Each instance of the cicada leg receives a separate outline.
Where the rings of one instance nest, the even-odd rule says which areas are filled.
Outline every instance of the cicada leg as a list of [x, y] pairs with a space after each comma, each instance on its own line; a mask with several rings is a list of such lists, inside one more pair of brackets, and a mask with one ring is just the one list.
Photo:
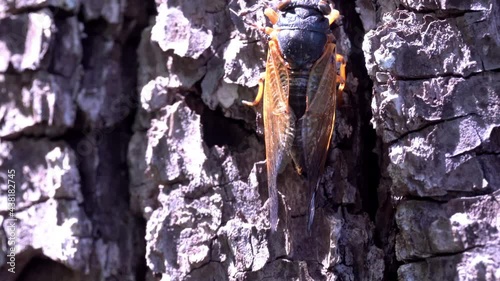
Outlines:
[[345, 67], [346, 69], [346, 63], [345, 59], [342, 55], [336, 54], [336, 62], [339, 62], [340, 64], [340, 72], [338, 76], [337, 74], [337, 83], [339, 83], [338, 90], [337, 88], [337, 93], [338, 95], [341, 94], [345, 86], [346, 78], [346, 72]]
[[326, 14], [326, 19], [327, 17], [329, 21], [329, 25], [333, 24], [333, 22], [335, 22], [340, 16], [340, 14], [338, 10], [334, 9], [332, 9], [331, 13], [327, 15]]
[[264, 84], [266, 72], [262, 72], [259, 79], [259, 87], [257, 95], [254, 101], [252, 102], [247, 101], [243, 100], [242, 103], [245, 105], [253, 107], [259, 104], [262, 98], [264, 90]]
[[278, 21], [279, 15], [276, 11], [271, 8], [266, 8], [264, 12], [265, 16], [270, 20], [273, 25], [275, 25]]
[[[246, 101], [242, 101], [242, 103], [248, 106], [255, 106], [259, 104], [262, 98], [264, 91], [264, 84], [265, 80], [266, 72], [262, 72], [260, 76], [259, 83], [259, 87], [257, 95], [254, 101], [252, 102]], [[265, 29], [265, 33], [269, 35], [270, 36], [270, 40], [273, 41], [277, 40], [276, 33], [276, 32], [273, 28], [267, 27]], [[272, 44], [270, 44], [271, 48]], [[279, 50], [276, 51], [279, 52]]]
[[[271, 30], [267, 30], [270, 28], [266, 27], [260, 26], [254, 23], [248, 22], [244, 16], [248, 13], [248, 11], [244, 11], [240, 13], [238, 13], [231, 9], [228, 9], [237, 16], [242, 18], [242, 19], [245, 23], [246, 24], [262, 32], [265, 32], [268, 36], [272, 31], [272, 27]], [[273, 25], [277, 23], [279, 18], [279, 14], [274, 10], [271, 8], [266, 8], [264, 11], [265, 16], [270, 20]]]

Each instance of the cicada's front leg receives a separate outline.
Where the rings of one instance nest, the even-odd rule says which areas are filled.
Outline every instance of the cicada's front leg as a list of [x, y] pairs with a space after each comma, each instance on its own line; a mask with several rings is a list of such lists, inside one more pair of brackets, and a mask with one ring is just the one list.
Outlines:
[[342, 92], [345, 86], [346, 80], [346, 63], [345, 59], [342, 55], [336, 54], [336, 62], [340, 63], [340, 72], [337, 76], [338, 89], [337, 90], [337, 95], [340, 95]]
[[258, 86], [259, 84], [258, 92], [256, 97], [254, 101], [252, 102], [247, 101], [243, 100], [242, 103], [245, 105], [253, 107], [258, 105], [260, 102], [262, 98], [264, 91], [264, 84], [265, 80], [266, 72], [262, 72], [260, 76]]
[[333, 24], [333, 22], [335, 22], [340, 16], [340, 14], [338, 10], [335, 9], [334, 8], [330, 14], [325, 17], [327, 17], [329, 21], [329, 25]]
[[[261, 100], [264, 93], [264, 89], [266, 72], [262, 72], [260, 76], [258, 86], [259, 84], [259, 87], [257, 95], [254, 101], [252, 102], [246, 101], [242, 101], [242, 103], [248, 106], [252, 106], [253, 107], [259, 104]], [[279, 17], [278, 13], [274, 10], [270, 8], [266, 8], [264, 12], [265, 16], [269, 18], [269, 19], [273, 25], [277, 23]], [[276, 32], [273, 28], [267, 27], [260, 27], [256, 26], [256, 28], [257, 28], [269, 35], [271, 41], [276, 39]]]

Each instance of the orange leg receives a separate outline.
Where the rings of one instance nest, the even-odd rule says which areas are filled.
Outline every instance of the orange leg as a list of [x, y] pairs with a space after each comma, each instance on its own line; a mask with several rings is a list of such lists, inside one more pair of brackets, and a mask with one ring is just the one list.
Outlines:
[[[266, 30], [266, 34], [270, 34], [267, 31], [267, 28], [258, 25], [254, 23], [249, 22], [242, 16], [244, 16], [250, 12], [251, 11], [243, 11], [239, 13], [238, 13], [231, 9], [228, 9], [238, 17], [242, 17], [243, 21], [248, 25], [253, 27], [263, 32], [265, 32]], [[279, 18], [279, 14], [274, 10], [273, 9], [268, 7], [264, 11], [265, 16], [270, 20], [273, 25], [277, 23]]]
[[[254, 101], [252, 102], [247, 101], [243, 100], [242, 103], [245, 105], [254, 107], [255, 106], [259, 104], [263, 96], [264, 90], [264, 85], [266, 72], [262, 72], [259, 81], [259, 87], [257, 95]], [[264, 12], [265, 15], [271, 22], [274, 26], [278, 21], [279, 17], [279, 14], [274, 10], [270, 8], [266, 8]], [[252, 25], [255, 27], [269, 35], [271, 40], [272, 40], [276, 39], [277, 31], [274, 29], [270, 27], [259, 27], [255, 25]]]
[[346, 80], [346, 69], [345, 71], [346, 63], [345, 59], [342, 55], [336, 54], [336, 62], [339, 62], [340, 64], [340, 73], [341, 74], [337, 75], [337, 83], [339, 83], [337, 94], [341, 94], [345, 86]]
[[265, 16], [268, 17], [272, 24], [275, 25], [277, 23], [279, 16], [277, 12], [271, 8], [266, 8], [264, 11]]
[[245, 105], [253, 107], [259, 104], [263, 96], [264, 88], [265, 75], [266, 73], [264, 72], [260, 74], [262, 75], [261, 76], [259, 80], [259, 86], [257, 95], [254, 101], [252, 102], [247, 101], [243, 100], [242, 103]]
[[[266, 72], [262, 72], [260, 76], [259, 83], [259, 87], [257, 95], [254, 101], [252, 102], [246, 101], [242, 101], [243, 104], [249, 106], [255, 106], [259, 104], [262, 98], [264, 91], [264, 84], [265, 80]], [[268, 27], [265, 28], [265, 33], [269, 35], [271, 40], [269, 45], [271, 49], [274, 45], [271, 43], [276, 43], [277, 45], [277, 31], [272, 28]]]
[[340, 14], [338, 10], [334, 9], [333, 8], [330, 14], [325, 17], [328, 18], [329, 22], [329, 25], [333, 24], [333, 21], [334, 23], [336, 19], [337, 20], [340, 16]]

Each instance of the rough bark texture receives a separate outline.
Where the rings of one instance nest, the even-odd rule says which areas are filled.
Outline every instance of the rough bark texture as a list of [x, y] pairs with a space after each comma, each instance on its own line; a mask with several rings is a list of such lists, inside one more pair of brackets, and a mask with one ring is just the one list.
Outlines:
[[[137, 66], [136, 53], [141, 31], [149, 24], [148, 6], [139, 1], [1, 1], [0, 6], [0, 175], [1, 181], [0, 212], [2, 222], [0, 260], [0, 280], [142, 280], [145, 273], [144, 250], [144, 221], [133, 216], [129, 206], [128, 179], [126, 161], [127, 146], [131, 135], [132, 115], [135, 111]], [[7, 204], [7, 172], [10, 168], [15, 170], [17, 228], [16, 226], [17, 256], [14, 275], [8, 271], [8, 248], [6, 237], [10, 235], [10, 211]]]
[[[381, 169], [387, 171], [379, 187], [379, 198], [398, 197], [395, 216], [398, 231], [394, 242], [388, 245], [395, 248], [396, 259], [403, 264], [396, 269], [399, 280], [500, 280], [500, 254], [499, 219], [500, 213], [500, 152], [500, 78], [498, 71], [500, 67], [500, 3], [494, 0], [474, 1], [378, 1], [387, 13], [378, 14], [379, 26], [366, 34], [363, 48], [369, 75], [375, 81], [372, 101], [373, 123], [380, 139], [381, 153], [385, 156]], [[387, 213], [378, 213], [378, 218], [385, 221]]]
[[[241, 99], [253, 100], [260, 72], [264, 70], [266, 39], [251, 23], [265, 26], [264, 1], [223, 0], [163, 1], [116, 0], [96, 1], [40, 0], [36, 1], [5, 1], [0, 4], [0, 224], [0, 280], [103, 280], [500, 280], [500, 175], [500, 5], [497, 0], [443, 1], [409, 1], [383, 0], [333, 1], [344, 17], [332, 28], [337, 39], [339, 53], [346, 55], [348, 66], [347, 90], [337, 112], [336, 129], [317, 200], [317, 213], [310, 236], [306, 230], [307, 186], [290, 164], [278, 178], [280, 197], [278, 232], [271, 233], [268, 218], [268, 196], [260, 110], [242, 106]], [[7, 182], [9, 169], [15, 169], [17, 234], [16, 274], [7, 272], [10, 211], [7, 204]]]

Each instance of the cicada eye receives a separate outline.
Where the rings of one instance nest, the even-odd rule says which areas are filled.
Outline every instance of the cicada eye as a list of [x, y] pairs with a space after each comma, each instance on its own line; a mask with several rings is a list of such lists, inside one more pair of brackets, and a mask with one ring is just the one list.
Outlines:
[[286, 1], [281, 1], [277, 6], [278, 10], [283, 11], [289, 7], [291, 3], [291, 0], [284, 0]]
[[323, 0], [318, 3], [318, 8], [325, 16], [330, 14], [331, 12], [331, 7], [328, 1]]

